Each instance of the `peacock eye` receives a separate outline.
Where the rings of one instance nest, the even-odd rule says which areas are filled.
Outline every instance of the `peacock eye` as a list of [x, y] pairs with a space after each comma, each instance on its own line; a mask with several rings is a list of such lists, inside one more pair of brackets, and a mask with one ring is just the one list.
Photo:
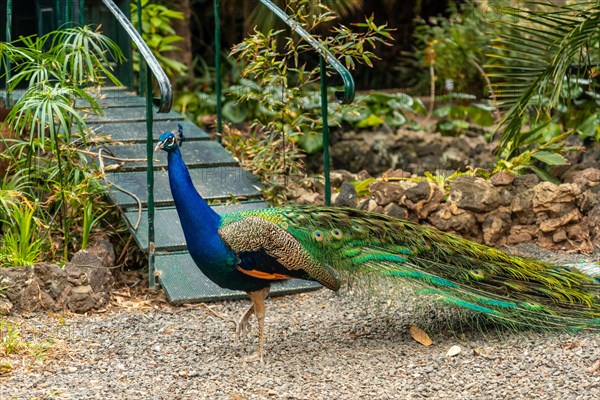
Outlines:
[[337, 239], [342, 239], [343, 235], [341, 231], [339, 229], [335, 229], [331, 231], [332, 236]]

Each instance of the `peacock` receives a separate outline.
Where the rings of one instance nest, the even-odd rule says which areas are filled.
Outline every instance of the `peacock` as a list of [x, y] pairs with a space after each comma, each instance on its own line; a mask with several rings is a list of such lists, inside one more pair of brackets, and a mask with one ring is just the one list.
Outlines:
[[424, 287], [421, 292], [431, 294], [446, 303], [475, 311], [510, 327], [581, 329], [600, 330], [600, 276], [587, 275], [576, 269], [510, 255], [497, 249], [463, 239], [441, 231], [384, 215], [348, 208], [290, 205], [277, 208], [269, 208], [218, 215], [205, 201], [195, 189], [179, 148], [184, 140], [182, 125], [174, 131], [162, 133], [156, 148], [168, 152], [168, 173], [171, 190], [191, 257], [206, 276], [222, 288], [245, 291], [253, 303], [237, 323], [236, 336], [241, 337], [248, 331], [250, 318], [254, 313], [258, 322], [258, 349], [252, 360], [264, 361], [265, 301], [271, 285], [293, 278], [315, 281], [334, 291], [340, 289], [343, 277], [349, 276], [366, 278], [370, 275], [414, 282]]

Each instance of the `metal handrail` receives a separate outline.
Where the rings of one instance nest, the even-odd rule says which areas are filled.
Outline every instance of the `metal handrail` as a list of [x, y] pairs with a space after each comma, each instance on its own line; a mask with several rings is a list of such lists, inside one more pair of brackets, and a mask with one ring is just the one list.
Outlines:
[[160, 94], [160, 98], [157, 112], [162, 113], [166, 113], [170, 111], [173, 103], [173, 93], [171, 84], [166, 74], [153, 54], [141, 36], [132, 24], [127, 18], [116, 4], [111, 0], [101, 0], [104, 4], [115, 17], [138, 48], [141, 56], [146, 62], [153, 74], [159, 86]]
[[[8, 43], [12, 41], [12, 20], [13, 4], [12, 0], [7, 0], [5, 12], [6, 20], [6, 42]], [[6, 104], [5, 105], [6, 108], [10, 108], [12, 106], [11, 101], [11, 93], [8, 87], [8, 83], [11, 78], [11, 62], [9, 57], [5, 57], [6, 82], [5, 99]]]
[[155, 223], [154, 189], [153, 136], [152, 81], [147, 69], [151, 70], [159, 86], [160, 92], [160, 98], [157, 112], [164, 113], [171, 111], [173, 99], [173, 91], [168, 77], [141, 36], [141, 1], [137, 0], [140, 33], [136, 29], [119, 8], [112, 0], [102, 0], [137, 46], [141, 56], [145, 62], [145, 66], [140, 62], [141, 79], [145, 84], [146, 108], [146, 120], [147, 138], [146, 142], [147, 162], [147, 188], [148, 192], [147, 205], [148, 231], [148, 266], [149, 288], [155, 288]]
[[328, 49], [323, 46], [319, 41], [304, 29], [299, 23], [277, 6], [270, 0], [261, 0], [259, 1], [305, 40], [319, 53], [320, 69], [321, 102], [322, 118], [323, 163], [324, 169], [324, 199], [325, 205], [331, 205], [331, 188], [330, 167], [329, 144], [328, 109], [328, 103], [326, 73], [326, 63], [330, 64], [340, 75], [344, 83], [344, 91], [335, 91], [337, 101], [343, 104], [349, 104], [354, 100], [355, 92], [355, 86], [353, 78], [348, 69], [343, 66]]
[[335, 56], [307, 31], [295, 20], [270, 0], [258, 0], [266, 7], [310, 44], [324, 59], [328, 63], [339, 73], [344, 83], [344, 91], [336, 91], [336, 99], [343, 104], [348, 104], [353, 101], [355, 94], [355, 86], [353, 78], [351, 74]]
[[[338, 73], [341, 77], [344, 83], [344, 91], [335, 91], [336, 99], [343, 104], [349, 104], [354, 100], [355, 92], [355, 84], [352, 75], [334, 55], [309, 33], [296, 21], [270, 0], [260, 0], [260, 2], [309, 43], [320, 55], [321, 63], [326, 62], [330, 64]], [[220, 54], [221, 35], [220, 30], [220, 0], [214, 0], [215, 28], [215, 44], [216, 54], [215, 61], [217, 80], [216, 79], [217, 113], [217, 132], [221, 134], [222, 128], [222, 114], [221, 110], [222, 106], [221, 101], [222, 91], [221, 87]], [[321, 80], [322, 92], [327, 88], [322, 87], [326, 83], [323, 76]], [[325, 168], [328, 169], [328, 161], [325, 161]], [[322, 72], [326, 70], [321, 68]], [[325, 178], [328, 179], [328, 173]]]

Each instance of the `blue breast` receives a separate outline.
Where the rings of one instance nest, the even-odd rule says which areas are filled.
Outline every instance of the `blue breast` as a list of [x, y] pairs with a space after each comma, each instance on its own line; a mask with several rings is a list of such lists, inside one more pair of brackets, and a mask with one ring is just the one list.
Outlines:
[[221, 222], [220, 216], [207, 204], [194, 187], [189, 172], [182, 159], [179, 149], [169, 153], [168, 166], [169, 182], [190, 255], [203, 273], [212, 281], [221, 287], [234, 290], [253, 291], [269, 286], [269, 282], [248, 276], [242, 273], [236, 268], [239, 261], [238, 257], [223, 241], [218, 233]]

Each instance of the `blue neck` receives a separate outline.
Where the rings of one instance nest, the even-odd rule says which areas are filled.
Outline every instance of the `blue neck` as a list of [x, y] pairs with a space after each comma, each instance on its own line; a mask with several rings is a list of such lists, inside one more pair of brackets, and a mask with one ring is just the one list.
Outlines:
[[216, 234], [220, 224], [221, 218], [215, 211], [211, 209], [195, 188], [192, 181], [188, 170], [181, 156], [180, 149], [168, 153], [168, 160], [169, 166], [168, 170], [170, 187], [182, 225], [208, 233]]
[[168, 166], [169, 181], [171, 190], [190, 254], [199, 264], [210, 265], [229, 263], [234, 255], [232, 251], [226, 247], [218, 234], [221, 218], [215, 211], [210, 208], [194, 187], [188, 170], [181, 156], [179, 149], [168, 153]]
[[168, 170], [170, 187], [185, 237], [189, 252], [194, 261], [203, 273], [211, 280], [221, 287], [234, 290], [253, 291], [269, 286], [271, 282], [243, 275], [236, 267], [239, 263], [238, 256], [223, 242], [218, 232], [221, 222], [221, 217], [213, 210], [207, 204], [194, 187], [188, 170], [181, 156], [179, 149], [168, 153]]

